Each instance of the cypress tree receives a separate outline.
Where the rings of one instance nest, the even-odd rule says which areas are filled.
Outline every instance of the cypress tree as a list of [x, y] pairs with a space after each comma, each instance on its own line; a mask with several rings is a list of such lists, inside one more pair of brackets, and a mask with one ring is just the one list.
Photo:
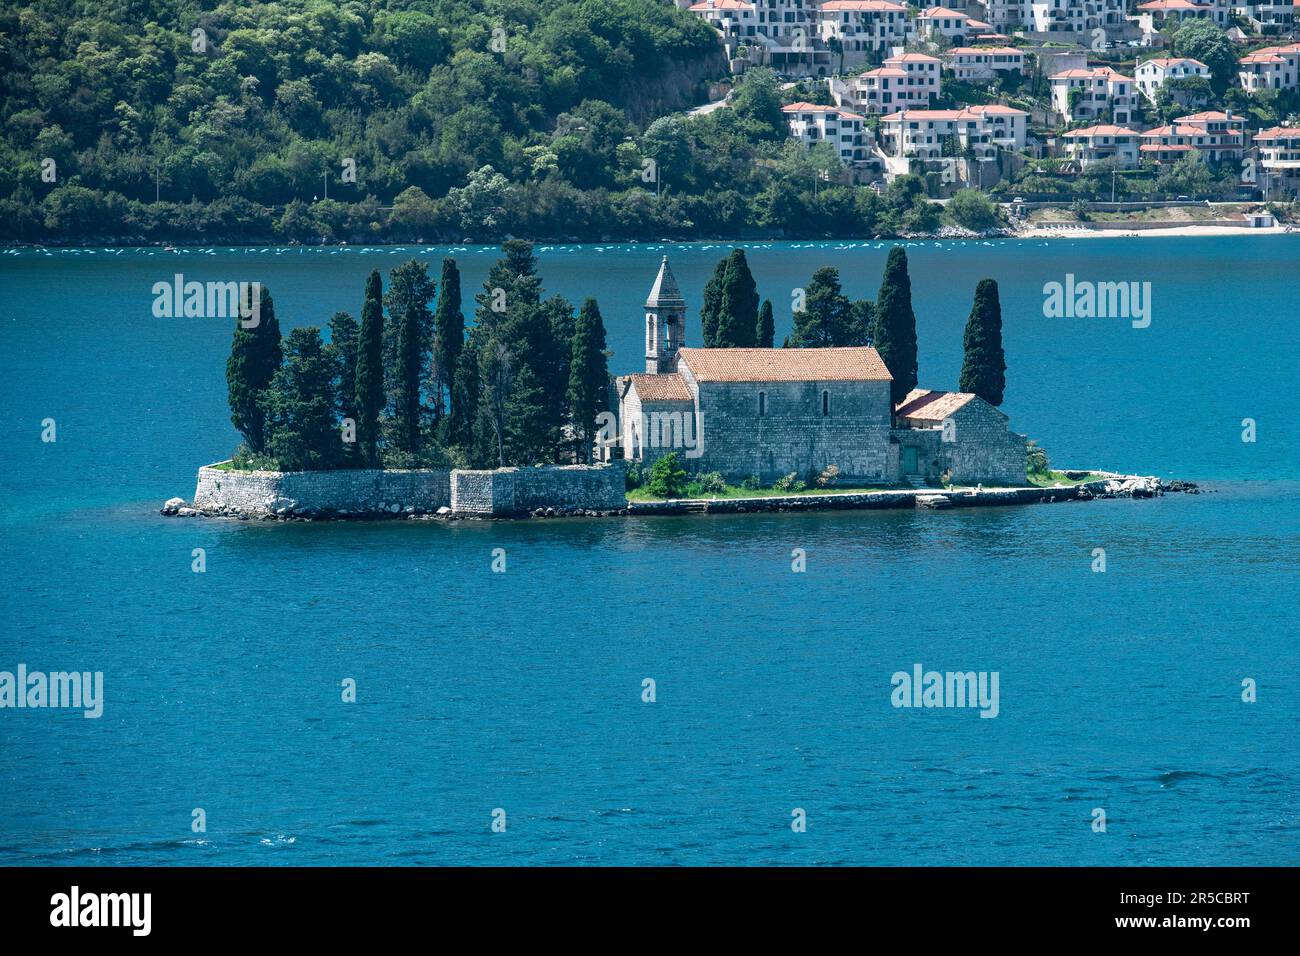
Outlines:
[[720, 298], [714, 334], [718, 347], [754, 347], [760, 298], [756, 291], [756, 285], [742, 249], [734, 249], [725, 261], [726, 265], [723, 273]]
[[429, 277], [426, 264], [413, 260], [399, 266], [390, 273], [390, 287], [384, 298], [393, 326], [392, 347], [388, 379], [389, 400], [393, 410], [394, 438], [397, 449], [412, 456], [418, 455], [421, 446], [422, 372], [431, 343], [433, 318], [429, 305], [436, 291], [435, 282]]
[[901, 246], [894, 246], [889, 253], [876, 305], [872, 337], [874, 345], [892, 375], [891, 400], [896, 406], [917, 384], [917, 346], [915, 317], [911, 301], [911, 291], [906, 252]]
[[718, 339], [718, 330], [729, 258], [723, 258], [717, 263], [713, 274], [705, 286], [703, 293], [703, 303], [701, 309], [701, 336], [704, 347], [711, 348], [720, 347]]
[[443, 417], [445, 400], [454, 401], [454, 377], [464, 345], [465, 320], [462, 311], [460, 276], [455, 260], [451, 258], [444, 258], [442, 265], [438, 297], [434, 320], [435, 332], [433, 351], [433, 399], [435, 419], [440, 422]]
[[[330, 321], [330, 341], [324, 352], [333, 364], [334, 372], [334, 407], [341, 419], [350, 419], [355, 423], [357, 419], [355, 387], [359, 338], [359, 330], [356, 320], [346, 311], [334, 313]], [[342, 443], [340, 461], [346, 467], [356, 467], [359, 456], [356, 441]]]
[[756, 336], [756, 346], [762, 348], [772, 348], [774, 344], [774, 323], [773, 308], [770, 300], [765, 299], [760, 309], [757, 321]]
[[472, 337], [462, 351], [453, 376], [450, 408], [443, 431], [443, 445], [455, 446], [468, 452], [472, 443], [479, 391], [479, 354]]
[[1000, 406], [1004, 397], [1006, 364], [1002, 340], [1002, 321], [998, 287], [995, 280], [985, 278], [977, 286], [972, 310], [963, 337], [964, 357], [959, 382], [960, 391], [973, 393], [995, 406]]
[[242, 316], [237, 322], [227, 363], [228, 401], [232, 423], [242, 434], [250, 450], [257, 455], [266, 451], [265, 409], [264, 405], [265, 393], [281, 363], [282, 357], [280, 332], [270, 291], [261, 287], [256, 325], [246, 328]]
[[379, 270], [374, 270], [367, 279], [358, 344], [355, 380], [355, 401], [358, 441], [365, 464], [369, 467], [376, 467], [379, 462], [377, 447], [379, 432], [379, 418], [384, 405], [383, 355], [384, 321], [382, 302], [382, 284]]
[[283, 468], [289, 470], [318, 470], [333, 467], [339, 460], [339, 437], [336, 427], [336, 362], [326, 351], [318, 327], [303, 327], [292, 330], [285, 341], [283, 364], [275, 374], [263, 401], [267, 417], [267, 448]]
[[593, 442], [597, 429], [595, 417], [609, 408], [609, 378], [606, 350], [606, 335], [602, 317], [596, 300], [590, 297], [584, 301], [573, 332], [568, 393], [570, 416], [575, 436], [577, 457], [580, 462], [590, 462]]

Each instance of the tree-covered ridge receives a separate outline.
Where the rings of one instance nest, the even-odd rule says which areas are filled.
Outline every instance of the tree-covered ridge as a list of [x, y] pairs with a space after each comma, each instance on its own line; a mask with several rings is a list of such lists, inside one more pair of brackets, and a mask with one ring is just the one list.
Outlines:
[[[366, 224], [385, 221], [379, 210], [410, 188], [439, 199], [485, 166], [518, 184], [555, 178], [585, 190], [618, 185], [615, 151], [652, 112], [690, 104], [707, 72], [724, 72], [714, 32], [696, 17], [654, 0], [400, 0], [287, 0], [267, 4], [211, 3], [162, 0], [84, 4], [61, 0], [35, 0], [0, 12], [0, 65], [4, 78], [0, 112], [6, 131], [0, 150], [0, 195], [14, 202], [6, 211], [35, 210], [7, 227], [55, 233], [65, 226], [88, 232], [141, 217], [133, 203], [224, 204], [216, 213], [230, 222], [265, 228], [288, 214], [286, 234], [325, 191], [327, 174], [335, 207], [313, 210], [325, 226], [347, 231], [350, 217]], [[42, 159], [55, 161], [56, 179], [43, 178]], [[356, 183], [346, 182], [346, 160], [355, 161]]]

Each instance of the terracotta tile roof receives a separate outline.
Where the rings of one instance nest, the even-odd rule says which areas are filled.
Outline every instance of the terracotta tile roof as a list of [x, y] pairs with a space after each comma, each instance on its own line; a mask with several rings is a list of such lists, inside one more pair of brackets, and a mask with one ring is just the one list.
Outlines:
[[936, 110], [910, 109], [893, 113], [883, 117], [881, 122], [901, 121], [904, 117], [909, 120], [924, 121], [943, 121], [981, 119], [988, 115], [1029, 116], [1027, 112], [1000, 104], [983, 104], [964, 107], [960, 110]]
[[890, 381], [892, 377], [876, 350], [870, 347], [838, 347], [834, 348], [683, 348], [679, 350], [680, 360], [699, 381], [740, 382], [863, 381]]
[[906, 13], [906, 8], [904, 4], [889, 2], [889, 0], [828, 0], [828, 2], [822, 3], [819, 10], [831, 12], [853, 11]]
[[1062, 138], [1067, 139], [1079, 138], [1086, 139], [1098, 136], [1131, 137], [1136, 137], [1140, 135], [1136, 130], [1114, 125], [1095, 125], [1095, 126], [1073, 130], [1063, 134]]
[[886, 64], [904, 62], [919, 62], [942, 63], [939, 58], [916, 52], [910, 52], [889, 57], [883, 61]]
[[946, 52], [951, 55], [1023, 55], [1022, 51], [1016, 48], [1010, 47], [961, 47], [953, 47]]
[[1151, 1], [1137, 5], [1138, 10], [1194, 10], [1203, 9], [1200, 5], [1190, 2], [1190, 0], [1149, 0]]
[[693, 402], [693, 396], [685, 381], [677, 373], [671, 374], [634, 374], [630, 376], [631, 384], [642, 402]]
[[921, 11], [918, 15], [918, 19], [953, 18], [968, 20], [970, 19], [967, 14], [955, 11], [942, 7], [934, 7]]
[[[1230, 118], [1225, 111], [1204, 111], [1177, 118], [1174, 122], [1183, 123], [1207, 121], [1228, 121]], [[1232, 121], [1244, 122], [1243, 117], [1232, 117]]]
[[1266, 141], [1276, 139], [1291, 139], [1300, 138], [1300, 127], [1285, 127], [1279, 126], [1267, 130], [1263, 130], [1254, 135], [1253, 139], [1257, 141]]
[[711, 3], [706, 0], [703, 2], [695, 3], [688, 9], [693, 12], [706, 12], [712, 9], [720, 10], [735, 9], [753, 9], [755, 5], [751, 2], [743, 2], [743, 0], [715, 0]]
[[973, 393], [950, 392], [921, 389], [913, 389], [895, 409], [897, 417], [939, 422], [945, 420], [976, 397]]
[[839, 107], [831, 105], [814, 104], [806, 102], [796, 102], [781, 108], [786, 113], [809, 112], [833, 112], [839, 114], [841, 118], [852, 120], [865, 120], [865, 117]]

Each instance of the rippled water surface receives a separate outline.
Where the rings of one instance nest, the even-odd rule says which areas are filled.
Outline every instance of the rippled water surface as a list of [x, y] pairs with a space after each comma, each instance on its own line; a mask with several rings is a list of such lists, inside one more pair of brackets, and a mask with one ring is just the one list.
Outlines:
[[[280, 864], [421, 863], [1293, 864], [1300, 862], [1299, 483], [1300, 237], [916, 244], [910, 248], [923, 385], [953, 386], [974, 282], [987, 275], [1001, 282], [1009, 367], [1006, 412], [1061, 463], [1200, 479], [1209, 494], [1008, 509], [491, 523], [271, 524], [160, 519], [163, 499], [192, 493], [196, 465], [225, 457], [235, 442], [224, 403], [225, 323], [152, 318], [150, 286], [171, 277], [266, 281], [286, 329], [358, 307], [364, 274], [419, 255], [437, 261], [447, 249], [64, 251], [0, 254], [5, 303], [0, 316], [0, 668], [103, 670], [107, 703], [101, 720], [59, 710], [0, 710], [0, 863]], [[640, 367], [643, 301], [659, 257], [668, 252], [689, 303], [688, 341], [697, 341], [699, 292], [724, 246], [545, 247], [538, 256], [548, 292], [600, 298], [617, 373]], [[788, 331], [790, 294], [821, 264], [837, 265], [852, 296], [874, 295], [887, 247], [828, 243], [747, 246], [761, 292], [777, 304], [778, 338]], [[927, 669], [998, 671], [1001, 713], [990, 721], [973, 710], [894, 710], [889, 677], [919, 662]], [[1153, 324], [1043, 318], [1042, 285], [1065, 277], [1152, 282]], [[482, 281], [494, 252], [458, 249], [467, 297]], [[357, 704], [340, 702], [340, 680], [357, 680]], [[44, 418], [58, 422], [57, 444], [39, 441]], [[791, 573], [791, 549], [807, 551], [807, 573]], [[191, 573], [191, 550], [206, 549], [207, 573]], [[507, 573], [489, 571], [496, 547], [507, 549]], [[1258, 702], [1242, 703], [1242, 679], [1258, 682]], [[792, 809], [807, 811], [807, 833], [791, 832]], [[191, 811], [206, 810], [207, 833], [191, 833]], [[1256, 420], [1258, 442], [1241, 442], [1242, 419]], [[657, 702], [641, 702], [644, 678], [656, 680]], [[506, 833], [490, 832], [495, 808], [506, 811]], [[1107, 573], [1090, 570], [1097, 547], [1106, 549]], [[1096, 807], [1106, 810], [1107, 833], [1090, 828]]]

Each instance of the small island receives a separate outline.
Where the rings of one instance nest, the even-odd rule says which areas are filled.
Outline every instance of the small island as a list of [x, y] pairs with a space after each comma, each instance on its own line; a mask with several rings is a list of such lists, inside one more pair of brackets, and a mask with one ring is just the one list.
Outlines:
[[327, 341], [318, 327], [301, 327], [282, 338], [269, 290], [238, 319], [226, 370], [232, 422], [244, 438], [229, 460], [201, 468], [193, 502], [169, 499], [162, 513], [272, 519], [480, 517], [689, 513], [896, 507], [940, 508], [1161, 495], [1167, 487], [1158, 479], [1099, 471], [1053, 470], [1042, 447], [1012, 430], [1001, 405], [1007, 380], [997, 282], [980, 280], [964, 335], [964, 361], [957, 390], [919, 388], [916, 331], [906, 250], [891, 248], [877, 299], [853, 301], [843, 293], [837, 269], [821, 267], [795, 295], [793, 331], [776, 347], [772, 301], [761, 300], [743, 250], [735, 249], [718, 263], [703, 293], [700, 346], [688, 345], [685, 298], [664, 255], [645, 301], [645, 372], [610, 376], [603, 318], [595, 298], [576, 309], [561, 296], [544, 297], [531, 243], [508, 239], [475, 300], [475, 322], [466, 328], [457, 262], [446, 258], [435, 282], [427, 264], [412, 259], [391, 271], [386, 292], [378, 270], [368, 276], [359, 321], [345, 311], [330, 318]]

